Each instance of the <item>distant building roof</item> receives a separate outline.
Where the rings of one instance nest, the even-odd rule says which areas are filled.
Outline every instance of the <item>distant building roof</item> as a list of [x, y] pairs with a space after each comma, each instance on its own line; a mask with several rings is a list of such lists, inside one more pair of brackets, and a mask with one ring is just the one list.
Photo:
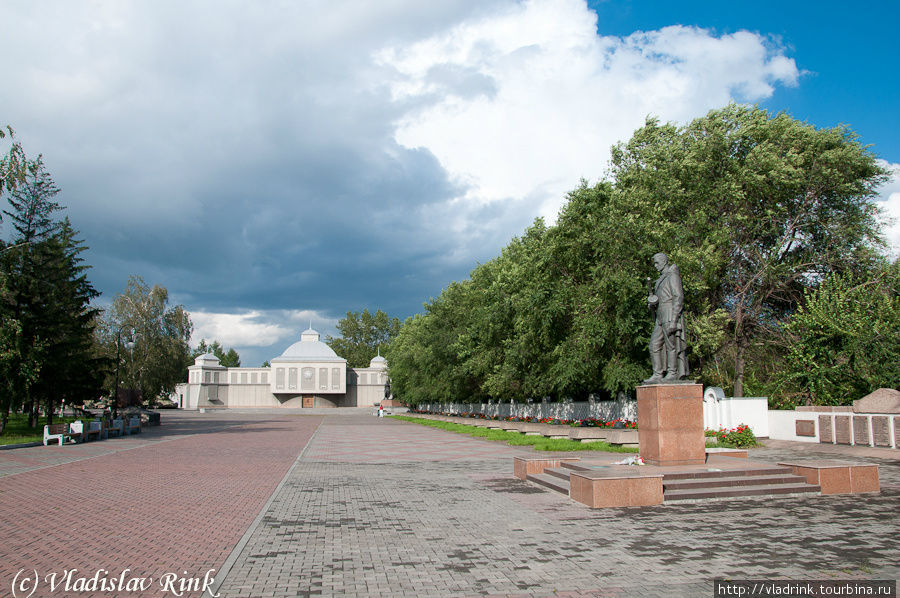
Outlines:
[[219, 362], [219, 358], [212, 353], [205, 353], [195, 358], [195, 365], [200, 365], [200, 362], [209, 361], [214, 361], [217, 365]]
[[311, 328], [309, 328], [301, 334], [301, 340], [288, 347], [280, 356], [271, 360], [273, 362], [277, 362], [290, 361], [294, 362], [301, 361], [320, 362], [325, 361], [347, 361], [335, 353], [333, 349], [323, 342], [319, 341], [319, 333]]

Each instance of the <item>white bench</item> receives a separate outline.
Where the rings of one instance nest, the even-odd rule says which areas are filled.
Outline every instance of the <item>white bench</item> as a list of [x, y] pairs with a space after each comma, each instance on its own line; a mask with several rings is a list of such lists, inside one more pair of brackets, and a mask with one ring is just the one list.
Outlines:
[[79, 420], [70, 424], [52, 424], [44, 426], [43, 437], [43, 445], [47, 446], [50, 441], [57, 441], [61, 447], [64, 442], [70, 439], [77, 443], [82, 438], [83, 430], [83, 425]]

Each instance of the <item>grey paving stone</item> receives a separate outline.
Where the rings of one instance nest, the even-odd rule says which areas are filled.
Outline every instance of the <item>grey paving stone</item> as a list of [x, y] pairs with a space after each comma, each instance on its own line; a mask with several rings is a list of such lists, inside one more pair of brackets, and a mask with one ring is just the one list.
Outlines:
[[[865, 458], [881, 465], [881, 495], [763, 498], [637, 508], [591, 510], [555, 493], [521, 482], [512, 476], [512, 458], [524, 450], [387, 419], [335, 416], [326, 418], [308, 449], [277, 494], [220, 588], [221, 596], [256, 595], [294, 596], [307, 594], [392, 596], [555, 595], [569, 591], [582, 596], [710, 596], [714, 578], [869, 579], [898, 578], [900, 483], [900, 465], [896, 460]], [[773, 462], [797, 455], [783, 447], [754, 451], [753, 458]]]

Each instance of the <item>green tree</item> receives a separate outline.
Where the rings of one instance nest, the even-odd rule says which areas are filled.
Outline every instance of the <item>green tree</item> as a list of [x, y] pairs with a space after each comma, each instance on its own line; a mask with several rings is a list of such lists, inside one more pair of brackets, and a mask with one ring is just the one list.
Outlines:
[[20, 144], [15, 138], [14, 130], [10, 127], [6, 125], [6, 130], [0, 129], [0, 139], [4, 139], [8, 136], [11, 141], [10, 149], [0, 159], [0, 197], [4, 191], [14, 191], [25, 178], [27, 165], [27, 160]]
[[49, 417], [60, 400], [76, 404], [97, 396], [102, 365], [95, 360], [92, 343], [93, 324], [97, 312], [89, 304], [98, 294], [87, 278], [81, 254], [86, 248], [67, 218], [60, 221], [54, 215], [63, 208], [53, 200], [59, 191], [39, 157], [26, 163], [25, 178], [17, 183], [15, 188], [7, 187], [9, 208], [3, 211], [12, 227], [11, 241], [0, 256], [0, 311], [3, 317], [0, 327], [0, 365], [5, 379], [0, 390], [0, 419], [4, 426], [11, 408], [25, 407], [32, 426], [35, 421], [36, 404], [44, 401]]
[[663, 250], [682, 270], [691, 361], [705, 382], [732, 381], [736, 396], [743, 394], [748, 359], [757, 360], [749, 370], [750, 382], [763, 384], [776, 373], [773, 359], [761, 341], [772, 342], [805, 295], [831, 272], [867, 272], [876, 261], [879, 238], [872, 194], [886, 174], [846, 128], [820, 130], [782, 114], [771, 117], [759, 108], [731, 105], [681, 127], [650, 120], [627, 142], [613, 148], [609, 182], [591, 186], [584, 182], [571, 192], [555, 226], [547, 227], [540, 220], [504, 248], [499, 256], [474, 268], [467, 280], [452, 283], [426, 305], [424, 314], [407, 321], [388, 356], [395, 391], [408, 401], [478, 400], [487, 397], [519, 400], [548, 395], [555, 398], [632, 390], [648, 373], [647, 344], [653, 323], [646, 306], [648, 285], [656, 275], [650, 257]]
[[[162, 395], [173, 391], [175, 386], [182, 378], [184, 370], [191, 362], [190, 340], [192, 325], [188, 314], [181, 305], [168, 308], [168, 293], [164, 286], [155, 285], [151, 288], [138, 276], [131, 276], [124, 292], [115, 297], [109, 309], [104, 313], [102, 325], [98, 329], [98, 340], [108, 358], [114, 360], [117, 353], [117, 344], [122, 337], [130, 346], [121, 363], [119, 378], [121, 387], [140, 390], [143, 400], [152, 404]], [[112, 391], [114, 384], [111, 372], [105, 385]]]
[[847, 128], [818, 129], [782, 113], [772, 116], [762, 109], [732, 104], [683, 126], [661, 125], [652, 118], [626, 143], [613, 148], [611, 174], [622, 205], [615, 215], [633, 239], [637, 233], [654, 242], [660, 251], [668, 252], [696, 286], [692, 299], [708, 311], [720, 306], [727, 311], [734, 358], [734, 396], [743, 396], [747, 353], [755, 339], [775, 322], [784, 322], [801, 300], [806, 289], [814, 288], [825, 274], [869, 268], [881, 244], [874, 201], [875, 190], [888, 173], [876, 163], [874, 155], [858, 142], [855, 134]]
[[786, 329], [788, 340], [785, 367], [781, 370], [778, 407], [789, 408], [798, 404], [845, 405], [881, 387], [900, 388], [900, 261], [867, 276], [854, 274], [830, 274], [816, 290], [807, 291], [806, 302], [793, 315]]
[[55, 215], [62, 207], [53, 200], [59, 192], [40, 157], [24, 163], [24, 178], [13, 187], [8, 187], [7, 201], [9, 208], [2, 211], [12, 226], [12, 235], [2, 254], [4, 293], [3, 317], [12, 329], [3, 337], [16, 343], [6, 350], [14, 355], [13, 378], [10, 382], [11, 396], [4, 401], [4, 414], [11, 407], [24, 407], [29, 414], [29, 425], [35, 425], [36, 417], [34, 386], [48, 360], [46, 350], [50, 342], [47, 336], [47, 323], [43, 318], [42, 307], [46, 307], [47, 292], [50, 287], [43, 275], [43, 270], [50, 266], [51, 257], [46, 244], [61, 229]]
[[191, 358], [194, 359], [199, 356], [208, 353], [214, 354], [219, 360], [221, 366], [226, 367], [240, 367], [241, 362], [239, 355], [234, 348], [225, 349], [216, 339], [211, 344], [207, 344], [205, 339], [201, 339], [200, 344], [191, 352]]
[[337, 327], [342, 337], [337, 338], [326, 337], [325, 342], [339, 355], [347, 360], [349, 367], [368, 367], [370, 362], [377, 354], [379, 350], [387, 350], [387, 348], [400, 331], [401, 324], [398, 318], [391, 318], [384, 312], [379, 309], [374, 315], [365, 309], [361, 312], [348, 311], [346, 317], [338, 322]]

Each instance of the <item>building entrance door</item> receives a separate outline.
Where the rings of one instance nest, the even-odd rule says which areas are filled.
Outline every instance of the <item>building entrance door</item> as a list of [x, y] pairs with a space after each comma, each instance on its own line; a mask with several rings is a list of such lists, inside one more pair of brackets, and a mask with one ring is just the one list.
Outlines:
[[302, 408], [313, 408], [315, 405], [314, 398], [316, 397], [312, 396], [302, 396]]

